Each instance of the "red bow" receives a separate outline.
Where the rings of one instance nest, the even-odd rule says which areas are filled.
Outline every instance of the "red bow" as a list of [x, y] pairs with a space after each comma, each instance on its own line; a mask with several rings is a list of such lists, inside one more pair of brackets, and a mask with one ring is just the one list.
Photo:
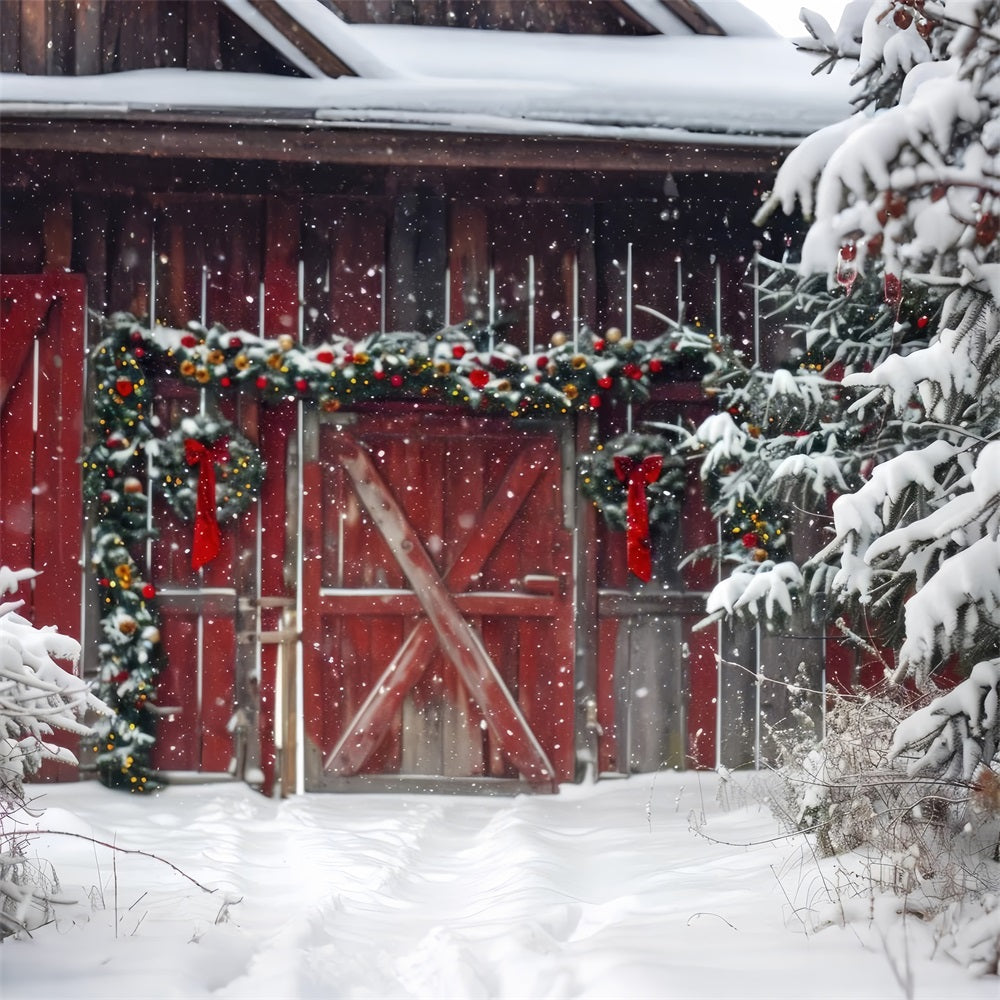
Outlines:
[[629, 570], [644, 582], [650, 580], [652, 569], [649, 530], [648, 504], [645, 487], [657, 481], [662, 470], [662, 455], [649, 455], [639, 464], [624, 456], [616, 456], [614, 460], [615, 470], [620, 481], [627, 482], [627, 497], [626, 520], [627, 561]]
[[221, 551], [221, 533], [217, 519], [215, 463], [228, 461], [228, 439], [220, 439], [209, 447], [197, 439], [185, 439], [185, 452], [187, 465], [199, 465], [192, 550], [192, 567], [196, 570], [214, 559]]

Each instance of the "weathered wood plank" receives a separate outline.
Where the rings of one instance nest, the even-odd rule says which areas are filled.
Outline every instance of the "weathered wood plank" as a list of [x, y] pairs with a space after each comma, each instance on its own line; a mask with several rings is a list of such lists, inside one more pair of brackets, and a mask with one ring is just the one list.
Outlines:
[[20, 72], [39, 76], [46, 74], [48, 67], [47, 32], [48, 26], [48, 3], [35, 1], [21, 4], [20, 43]]
[[0, 72], [18, 72], [21, 68], [20, 52], [21, 42], [21, 0], [14, 2], [3, 3], [0, 9], [0, 63]]
[[225, 158], [240, 162], [264, 159], [279, 162], [360, 164], [398, 167], [411, 166], [494, 169], [501, 161], [509, 169], [565, 170], [568, 162], [583, 171], [678, 173], [710, 170], [714, 173], [774, 172], [793, 141], [764, 149], [738, 143], [694, 145], [637, 140], [542, 136], [410, 133], [387, 130], [342, 129], [310, 122], [285, 125], [264, 124], [245, 113], [230, 114], [223, 123], [205, 121], [205, 115], [193, 113], [186, 116], [163, 116], [156, 122], [103, 120], [79, 122], [72, 131], [51, 124], [51, 118], [36, 120], [9, 117], [5, 122], [5, 146], [9, 149], [57, 150], [63, 152], [89, 152], [112, 156], [139, 155], [203, 160]]
[[102, 21], [102, 0], [78, 0], [73, 11], [73, 28], [74, 36], [72, 72], [76, 75], [94, 75], [100, 73], [102, 47], [101, 43]]

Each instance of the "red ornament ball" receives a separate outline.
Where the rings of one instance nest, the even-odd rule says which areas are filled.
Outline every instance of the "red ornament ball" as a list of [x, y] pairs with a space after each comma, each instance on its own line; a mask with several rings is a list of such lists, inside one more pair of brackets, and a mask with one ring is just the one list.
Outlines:
[[911, 24], [913, 20], [911, 12], [904, 8], [899, 8], [894, 12], [893, 19], [896, 26], [903, 30], [907, 29]]
[[490, 380], [490, 376], [488, 372], [482, 369], [474, 369], [469, 375], [469, 380], [474, 387], [478, 389], [482, 389], [487, 385]]
[[131, 342], [137, 344], [142, 342], [144, 338], [143, 333], [139, 330], [133, 330], [130, 335]]
[[590, 396], [588, 401], [591, 408], [595, 409], [601, 406], [602, 400], [600, 395], [595, 393]]
[[146, 583], [141, 590], [142, 596], [145, 600], [152, 600], [156, 595], [156, 589], [152, 584]]
[[663, 368], [663, 360], [656, 358], [654, 358], [649, 361], [649, 369], [651, 373], [656, 374], [661, 372]]
[[307, 380], [300, 378], [295, 381], [295, 387], [298, 391], [303, 393], [307, 391], [309, 386]]
[[541, 355], [536, 361], [536, 367], [540, 370], [546, 369], [549, 363], [549, 360], [547, 356]]
[[241, 338], [235, 336], [230, 338], [229, 343], [229, 347], [234, 350], [242, 347], [243, 342]]
[[929, 322], [929, 318], [925, 315], [921, 315], [916, 321], [916, 325], [918, 329], [925, 329]]
[[231, 379], [227, 376], [223, 376], [220, 380], [220, 385], [223, 387], [228, 387], [232, 384]]
[[593, 346], [594, 351], [598, 352], [602, 351], [605, 347], [605, 340], [599, 338], [594, 341]]
[[187, 334], [182, 337], [180, 342], [183, 347], [191, 349], [197, 346], [198, 342], [197, 338], [191, 334]]
[[334, 356], [332, 352], [327, 350], [323, 350], [318, 352], [316, 356], [317, 361], [324, 364], [332, 364], [334, 360]]
[[99, 586], [106, 588], [110, 586], [110, 580], [105, 577], [101, 577], [98, 581]]
[[376, 369], [373, 373], [373, 378], [378, 381], [384, 380], [386, 376], [385, 370], [381, 369]]
[[457, 344], [452, 347], [452, 355], [455, 360], [461, 360], [464, 356], [466, 352], [466, 348], [463, 345]]
[[743, 535], [742, 540], [742, 545], [748, 549], [754, 549], [758, 547], [759, 543], [759, 539], [757, 534], [753, 532], [748, 532]]
[[267, 388], [268, 382], [267, 378], [262, 375], [257, 377], [256, 382], [256, 387], [262, 390]]
[[597, 379], [597, 383], [600, 388], [605, 389], [610, 389], [613, 385], [613, 377], [605, 375]]
[[143, 347], [136, 347], [133, 352], [135, 358], [140, 360], [145, 357], [145, 351]]
[[404, 381], [404, 376], [399, 373], [393, 373], [390, 378], [390, 384], [394, 387], [398, 388], [402, 386]]
[[134, 386], [132, 382], [126, 379], [118, 379], [116, 382], [116, 391], [121, 397], [125, 398], [131, 395], [134, 390]]

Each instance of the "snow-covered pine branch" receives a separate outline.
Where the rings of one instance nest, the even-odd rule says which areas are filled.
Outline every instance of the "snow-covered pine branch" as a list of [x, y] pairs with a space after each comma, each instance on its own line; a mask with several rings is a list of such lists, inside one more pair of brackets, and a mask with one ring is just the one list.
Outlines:
[[[90, 731], [83, 721], [86, 711], [105, 712], [105, 708], [93, 695], [84, 681], [59, 665], [56, 660], [77, 662], [81, 648], [76, 640], [61, 634], [53, 627], [38, 628], [17, 613], [23, 601], [0, 603], [0, 799], [8, 806], [21, 799], [23, 778], [49, 760], [75, 764], [77, 760], [72, 753], [49, 740], [56, 729], [82, 735]], [[17, 589], [18, 582], [35, 574], [0, 567], [0, 587], [9, 592]]]
[[977, 663], [966, 680], [903, 720], [896, 728], [891, 745], [891, 757], [906, 759], [908, 774], [915, 775], [928, 772], [949, 780], [971, 781], [981, 764], [989, 765], [995, 759], [1000, 741], [1000, 659], [995, 658]]

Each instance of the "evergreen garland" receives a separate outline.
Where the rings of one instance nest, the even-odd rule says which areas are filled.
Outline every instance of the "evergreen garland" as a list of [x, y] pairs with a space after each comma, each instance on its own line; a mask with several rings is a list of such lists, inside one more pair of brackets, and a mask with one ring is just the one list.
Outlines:
[[[184, 513], [188, 508], [192, 482], [176, 470], [177, 447], [155, 440], [150, 402], [155, 378], [172, 377], [219, 395], [239, 391], [253, 392], [265, 403], [301, 399], [331, 412], [347, 406], [397, 400], [426, 401], [517, 418], [593, 412], [613, 401], [635, 403], [648, 399], [651, 386], [680, 361], [702, 362], [711, 350], [711, 338], [680, 326], [650, 341], [632, 341], [612, 327], [602, 337], [585, 330], [575, 339], [556, 333], [544, 348], [527, 354], [506, 342], [483, 348], [481, 338], [470, 324], [447, 328], [435, 334], [376, 333], [355, 342], [341, 336], [317, 346], [304, 346], [288, 334], [272, 338], [193, 323], [184, 329], [145, 326], [131, 314], [117, 313], [103, 321], [103, 336], [92, 357], [96, 391], [92, 427], [94, 442], [83, 455], [84, 496], [91, 509], [92, 565], [101, 599], [98, 696], [116, 713], [95, 725], [93, 746], [99, 775], [107, 785], [141, 792], [157, 786], [151, 753], [155, 740], [156, 682], [163, 665], [155, 589], [145, 578], [136, 555], [141, 544], [156, 535], [144, 486], [149, 452], [165, 474], [170, 467], [174, 500]], [[252, 487], [243, 497], [221, 494], [222, 516], [236, 516], [259, 485], [257, 453], [238, 444], [234, 452]], [[214, 439], [222, 433], [202, 424], [200, 431]]]

